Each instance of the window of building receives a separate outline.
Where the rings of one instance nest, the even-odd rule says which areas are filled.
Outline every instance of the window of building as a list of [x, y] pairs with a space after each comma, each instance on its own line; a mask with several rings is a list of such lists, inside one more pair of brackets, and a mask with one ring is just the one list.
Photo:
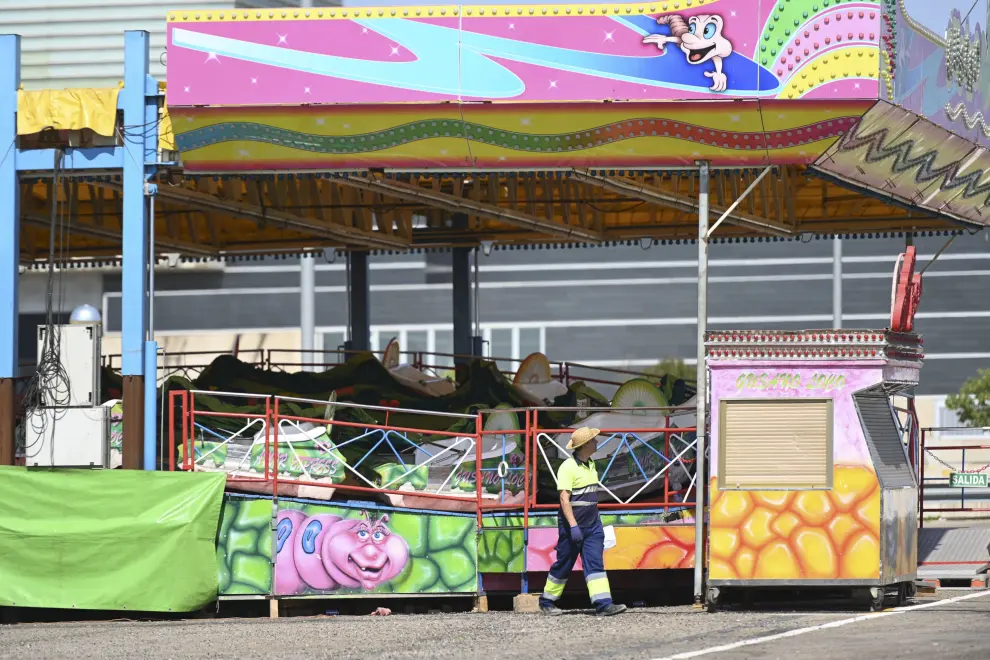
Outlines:
[[762, 399], [758, 400], [722, 400], [720, 405], [719, 488], [724, 490], [811, 489], [830, 489], [832, 481], [832, 440], [833, 408], [832, 399]]

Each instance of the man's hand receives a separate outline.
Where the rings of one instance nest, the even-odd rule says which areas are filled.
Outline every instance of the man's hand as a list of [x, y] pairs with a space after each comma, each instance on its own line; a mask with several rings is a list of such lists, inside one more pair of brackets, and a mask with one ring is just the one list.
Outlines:
[[580, 527], [576, 525], [572, 525], [570, 529], [570, 533], [571, 539], [573, 543], [578, 544], [582, 543], [584, 539], [583, 533]]

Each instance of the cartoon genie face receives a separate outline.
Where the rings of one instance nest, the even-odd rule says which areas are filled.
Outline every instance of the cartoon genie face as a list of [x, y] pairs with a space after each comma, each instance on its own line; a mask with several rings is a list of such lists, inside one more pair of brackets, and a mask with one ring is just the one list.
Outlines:
[[335, 523], [323, 542], [322, 559], [328, 574], [340, 585], [347, 588], [361, 588], [369, 590], [397, 576], [405, 566], [409, 555], [407, 542], [387, 528], [388, 516], [384, 515], [374, 523], [369, 519], [357, 519], [345, 520]]

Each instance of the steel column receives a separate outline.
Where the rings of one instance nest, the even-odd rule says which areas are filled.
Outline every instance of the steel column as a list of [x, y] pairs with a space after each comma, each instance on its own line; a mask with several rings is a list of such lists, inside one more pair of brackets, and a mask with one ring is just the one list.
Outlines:
[[16, 156], [16, 129], [17, 91], [20, 85], [20, 35], [0, 35], [0, 302], [0, 396], [0, 465], [13, 465], [15, 448], [14, 405], [14, 379], [18, 374], [19, 270], [19, 254], [20, 240], [19, 231], [20, 203]]
[[[157, 385], [157, 366], [158, 344], [153, 340], [145, 342], [144, 355], [145, 359], [144, 370], [145, 385], [144, 390], [144, 436], [143, 469], [151, 471], [157, 469], [158, 448], [156, 442], [158, 431], [156, 412], [158, 408]], [[167, 458], [161, 465], [167, 465]], [[166, 414], [163, 408], [162, 415]]]
[[315, 320], [315, 257], [305, 254], [300, 256], [300, 322], [302, 362], [305, 370], [311, 370], [314, 362]]
[[350, 277], [348, 294], [350, 313], [350, 337], [352, 350], [370, 351], [370, 290], [368, 256], [368, 252], [350, 251], [348, 258]]
[[470, 262], [471, 248], [452, 248], [452, 310], [454, 353], [463, 356], [472, 355], [472, 307], [471, 303], [472, 289]]
[[838, 329], [842, 328], [842, 309], [843, 305], [842, 298], [843, 293], [842, 282], [842, 240], [836, 236], [833, 241], [833, 328]]
[[707, 377], [705, 337], [707, 326], [708, 250], [710, 169], [708, 161], [698, 162], [699, 173], [698, 255], [697, 362], [696, 389], [697, 439], [696, 484], [694, 598], [695, 604], [704, 603], [704, 552], [705, 542], [704, 535], [705, 527], [704, 523], [706, 483], [705, 461], [707, 424]]
[[[147, 164], [155, 162], [158, 133], [156, 129], [158, 120], [157, 105], [148, 103], [149, 83], [149, 34], [144, 31], [126, 31], [125, 36], [125, 69], [121, 103], [124, 117], [123, 142], [125, 153], [123, 165], [122, 352], [122, 368], [124, 399], [123, 467], [131, 469], [146, 467], [144, 458], [150, 445], [153, 465], [155, 437], [144, 437], [145, 373], [144, 355], [147, 327], [149, 217], [146, 190]], [[155, 379], [153, 374], [149, 386], [154, 387]], [[154, 408], [149, 413], [154, 415]]]

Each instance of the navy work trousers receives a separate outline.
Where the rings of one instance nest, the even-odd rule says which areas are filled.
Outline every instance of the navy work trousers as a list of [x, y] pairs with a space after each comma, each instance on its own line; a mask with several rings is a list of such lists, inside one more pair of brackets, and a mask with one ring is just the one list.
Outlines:
[[581, 543], [575, 544], [571, 539], [569, 526], [562, 516], [558, 518], [558, 540], [556, 548], [556, 560], [550, 569], [545, 590], [540, 598], [540, 607], [549, 607], [561, 597], [567, 580], [570, 575], [579, 556], [582, 560], [585, 579], [591, 601], [597, 610], [603, 609], [612, 603], [610, 589], [603, 562], [604, 542], [604, 530], [599, 517], [592, 526], [581, 527], [584, 538]]

